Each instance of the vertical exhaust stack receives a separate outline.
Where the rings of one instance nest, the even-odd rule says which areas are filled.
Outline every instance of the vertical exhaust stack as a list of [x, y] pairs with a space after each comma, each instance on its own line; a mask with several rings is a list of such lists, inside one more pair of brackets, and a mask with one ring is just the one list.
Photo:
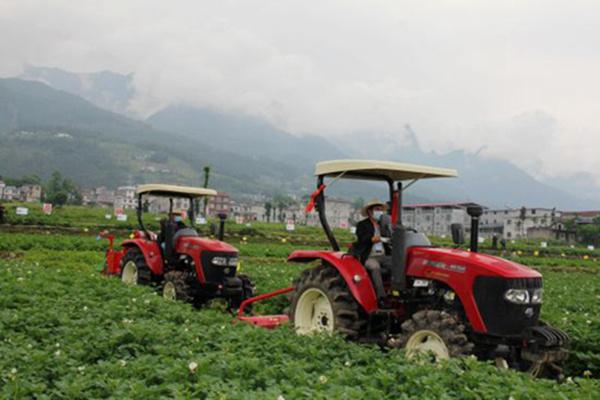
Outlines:
[[223, 213], [219, 213], [218, 215], [220, 222], [218, 234], [218, 239], [219, 241], [223, 241], [224, 237], [225, 227], [225, 221], [227, 217], [227, 214]]
[[479, 218], [482, 214], [483, 210], [481, 206], [468, 206], [467, 209], [467, 213], [471, 218], [470, 252], [478, 252], [479, 223]]

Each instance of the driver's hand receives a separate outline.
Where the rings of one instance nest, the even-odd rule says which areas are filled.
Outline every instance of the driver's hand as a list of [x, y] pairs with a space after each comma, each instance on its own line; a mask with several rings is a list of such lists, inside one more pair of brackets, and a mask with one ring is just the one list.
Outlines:
[[378, 235], [374, 235], [372, 238], [372, 242], [375, 243], [379, 242], [381, 241], [381, 237]]

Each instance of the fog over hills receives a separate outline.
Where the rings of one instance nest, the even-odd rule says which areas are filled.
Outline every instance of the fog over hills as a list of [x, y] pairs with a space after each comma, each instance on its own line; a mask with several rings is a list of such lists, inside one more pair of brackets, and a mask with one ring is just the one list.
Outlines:
[[[193, 108], [186, 105], [172, 105], [150, 116], [143, 122], [130, 119], [127, 106], [135, 94], [131, 84], [134, 75], [121, 75], [106, 71], [95, 74], [76, 74], [56, 69], [29, 67], [21, 78], [43, 82], [52, 87], [15, 80], [0, 80], [0, 131], [7, 146], [1, 150], [0, 171], [8, 175], [31, 173], [45, 174], [54, 167], [72, 175], [82, 184], [119, 184], [160, 179], [197, 183], [202, 165], [211, 164], [215, 175], [215, 184], [221, 189], [239, 193], [265, 193], [288, 192], [300, 195], [310, 192], [314, 184], [311, 174], [314, 163], [319, 160], [341, 158], [370, 158], [427, 164], [459, 169], [459, 179], [421, 182], [412, 187], [407, 201], [472, 200], [493, 207], [518, 207], [522, 205], [579, 209], [597, 207], [598, 194], [592, 190], [582, 193], [586, 183], [586, 174], [581, 174], [578, 180], [565, 179], [553, 181], [554, 186], [543, 183], [512, 163], [478, 152], [455, 151], [443, 154], [425, 151], [419, 143], [418, 129], [407, 126], [404, 132], [383, 135], [376, 132], [363, 132], [326, 139], [315, 135], [292, 135], [256, 117], [210, 109]], [[373, 186], [338, 185], [337, 193], [349, 196], [356, 195], [369, 196]], [[62, 129], [73, 137], [70, 143], [57, 145], [51, 135]], [[167, 156], [168, 164], [163, 169], [144, 158], [162, 153]], [[34, 139], [17, 134], [19, 130], [45, 132]], [[82, 152], [86, 155], [79, 162], [76, 155]], [[118, 115], [99, 108], [123, 113]]]

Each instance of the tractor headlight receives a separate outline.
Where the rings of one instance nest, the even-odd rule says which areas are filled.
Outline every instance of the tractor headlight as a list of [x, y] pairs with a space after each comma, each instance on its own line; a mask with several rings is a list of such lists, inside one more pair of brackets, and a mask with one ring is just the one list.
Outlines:
[[220, 257], [216, 256], [218, 257], [213, 257], [211, 261], [213, 265], [219, 266], [223, 266], [224, 267], [228, 265], [228, 261], [226, 257]]
[[228, 265], [228, 266], [233, 267], [237, 267], [239, 261], [237, 257], [232, 257], [234, 258], [229, 258]]
[[543, 289], [541, 288], [539, 288], [534, 290], [532, 295], [531, 298], [531, 303], [536, 304], [541, 304], [543, 300]]
[[529, 292], [525, 289], [510, 289], [505, 292], [504, 297], [507, 300], [513, 303], [518, 304], [528, 304], [529, 302]]

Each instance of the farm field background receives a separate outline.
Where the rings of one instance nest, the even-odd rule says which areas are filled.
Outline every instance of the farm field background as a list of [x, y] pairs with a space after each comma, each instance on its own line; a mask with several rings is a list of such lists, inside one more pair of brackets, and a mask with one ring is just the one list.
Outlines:
[[[406, 361], [401, 351], [382, 352], [378, 348], [346, 342], [336, 337], [297, 337], [289, 326], [271, 331], [231, 323], [232, 317], [222, 311], [222, 305], [217, 303], [206, 309], [196, 310], [187, 304], [165, 302], [149, 287], [124, 287], [118, 280], [99, 275], [107, 242], [95, 239], [99, 231], [108, 228], [124, 239], [134, 226], [133, 214], [125, 224], [104, 220], [105, 210], [64, 207], [51, 216], [45, 216], [34, 209], [28, 217], [17, 217], [10, 211], [10, 225], [0, 226], [0, 398], [153, 398], [157, 397], [238, 399], [243, 398], [291, 399], [300, 398], [583, 398], [596, 399], [600, 390], [600, 285], [600, 252], [584, 248], [554, 245], [541, 249], [537, 243], [509, 243], [506, 257], [538, 269], [544, 275], [545, 297], [542, 318], [571, 334], [572, 355], [566, 367], [567, 381], [561, 384], [552, 381], [531, 379], [525, 374], [498, 369], [489, 364], [469, 358], [434, 365], [427, 362]], [[300, 227], [294, 232], [286, 232], [281, 224], [255, 224], [251, 226], [228, 224], [226, 241], [240, 249], [242, 272], [251, 275], [260, 293], [288, 285], [304, 266], [285, 263], [286, 254], [296, 248], [327, 248], [323, 233], [318, 228]], [[266, 313], [281, 312], [287, 305], [284, 297], [257, 306], [257, 311]], [[337, 231], [342, 243], [351, 243], [352, 235], [346, 231]], [[436, 244], [449, 245], [447, 239], [435, 239]]]

